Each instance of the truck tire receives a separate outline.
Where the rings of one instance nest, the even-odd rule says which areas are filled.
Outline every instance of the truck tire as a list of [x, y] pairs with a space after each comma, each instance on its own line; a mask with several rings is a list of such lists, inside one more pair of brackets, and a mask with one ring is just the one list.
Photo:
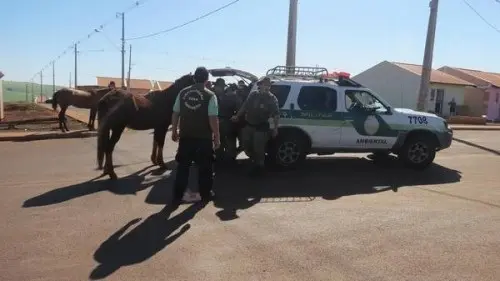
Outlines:
[[268, 150], [267, 156], [269, 163], [277, 168], [282, 169], [292, 169], [297, 167], [304, 162], [308, 153], [308, 143], [306, 138], [299, 133], [291, 132], [285, 132], [278, 135], [276, 139], [272, 140]]
[[425, 136], [417, 135], [411, 137], [405, 141], [398, 154], [399, 159], [403, 161], [406, 166], [418, 170], [422, 170], [428, 167], [434, 161], [436, 153], [436, 142], [429, 136]]

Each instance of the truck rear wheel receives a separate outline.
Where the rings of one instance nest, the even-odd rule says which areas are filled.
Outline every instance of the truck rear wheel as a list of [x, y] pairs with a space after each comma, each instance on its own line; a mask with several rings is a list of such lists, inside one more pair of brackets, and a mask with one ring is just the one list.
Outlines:
[[271, 141], [271, 144], [269, 148], [267, 157], [271, 164], [279, 168], [288, 168], [286, 169], [294, 168], [298, 166], [306, 159], [308, 147], [307, 146], [307, 141], [304, 136], [294, 132], [286, 132], [278, 135], [276, 139]]

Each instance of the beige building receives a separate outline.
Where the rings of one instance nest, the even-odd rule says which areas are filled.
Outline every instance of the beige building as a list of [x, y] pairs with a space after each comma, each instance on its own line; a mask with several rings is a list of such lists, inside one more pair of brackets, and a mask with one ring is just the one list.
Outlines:
[[[420, 65], [397, 62], [384, 61], [356, 75], [352, 79], [360, 83], [381, 95], [386, 100], [394, 107], [399, 107], [412, 109], [416, 110], [420, 85], [422, 66]], [[475, 85], [473, 84], [438, 70], [432, 70], [430, 80], [430, 91], [425, 100], [425, 111], [432, 112], [445, 117], [450, 116], [450, 108], [449, 103], [454, 100], [457, 106], [457, 114], [463, 114], [467, 111], [465, 95], [467, 90]]]

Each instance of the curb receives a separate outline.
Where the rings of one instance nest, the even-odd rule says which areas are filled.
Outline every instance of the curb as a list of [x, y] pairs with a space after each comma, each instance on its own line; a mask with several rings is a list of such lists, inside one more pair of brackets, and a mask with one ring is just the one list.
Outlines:
[[12, 141], [16, 142], [17, 141], [21, 142], [41, 140], [56, 139], [79, 138], [86, 138], [98, 136], [96, 131], [79, 130], [81, 131], [75, 131], [64, 133], [60, 132], [48, 133], [34, 133], [30, 134], [10, 135], [4, 135], [3, 137], [0, 132], [0, 141]]
[[500, 131], [500, 126], [477, 127], [455, 127], [451, 126], [451, 129], [454, 131]]

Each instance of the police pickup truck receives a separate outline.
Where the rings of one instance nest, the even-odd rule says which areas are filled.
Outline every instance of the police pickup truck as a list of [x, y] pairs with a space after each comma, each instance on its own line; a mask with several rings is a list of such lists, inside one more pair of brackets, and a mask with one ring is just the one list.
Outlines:
[[[434, 114], [399, 108], [393, 108], [376, 93], [349, 78], [349, 74], [341, 72], [329, 73], [327, 69], [319, 67], [293, 67], [277, 66], [267, 71], [266, 76], [272, 80], [271, 92], [278, 98], [281, 114], [278, 137], [271, 141], [267, 153], [268, 159], [274, 164], [281, 167], [292, 167], [301, 164], [309, 154], [328, 155], [339, 152], [352, 153], [372, 153], [379, 155], [396, 154], [407, 166], [417, 169], [427, 168], [433, 161], [437, 151], [447, 148], [451, 145], [453, 133], [444, 119]], [[251, 91], [258, 90], [258, 83], [253, 82]]]

